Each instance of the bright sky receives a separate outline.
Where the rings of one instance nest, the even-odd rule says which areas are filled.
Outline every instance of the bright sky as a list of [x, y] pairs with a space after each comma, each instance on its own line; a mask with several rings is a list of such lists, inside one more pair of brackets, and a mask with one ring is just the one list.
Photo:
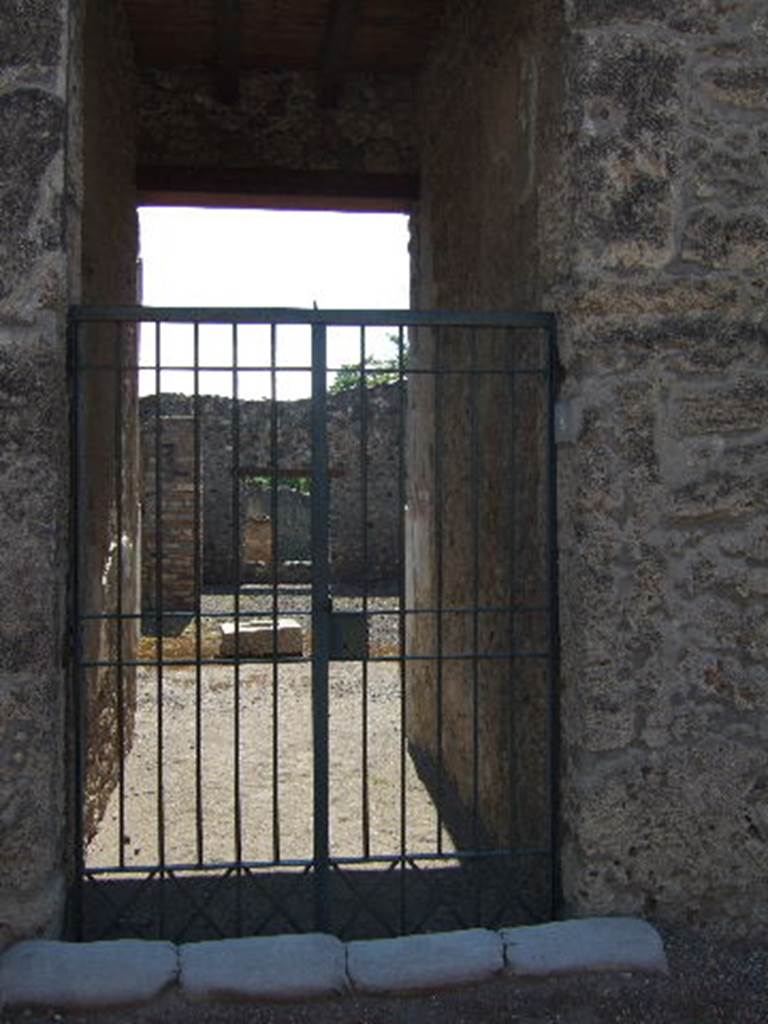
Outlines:
[[[405, 215], [149, 207], [140, 209], [143, 304], [153, 306], [280, 306], [332, 308], [409, 308], [408, 219]], [[232, 366], [231, 328], [210, 326], [200, 331], [200, 363], [207, 366]], [[163, 327], [160, 341], [161, 365], [192, 365], [192, 327]], [[309, 365], [309, 329], [286, 327], [279, 330], [277, 360], [280, 367]], [[240, 328], [238, 335], [238, 365], [266, 365], [269, 360], [269, 334], [258, 328]], [[359, 330], [340, 329], [329, 333], [329, 366], [360, 360]], [[238, 374], [238, 395], [249, 399], [270, 394], [269, 375], [245, 371]], [[281, 399], [309, 394], [309, 375], [297, 371], [278, 374], [278, 395]], [[231, 395], [234, 373], [215, 372], [199, 373], [199, 391]], [[397, 350], [384, 330], [367, 332], [366, 354], [380, 358], [394, 356]], [[189, 371], [162, 371], [161, 388], [165, 391], [193, 391], [194, 377]], [[154, 330], [145, 326], [142, 333], [142, 365], [154, 364], [156, 346]], [[142, 394], [155, 390], [155, 372], [147, 370], [141, 374]]]

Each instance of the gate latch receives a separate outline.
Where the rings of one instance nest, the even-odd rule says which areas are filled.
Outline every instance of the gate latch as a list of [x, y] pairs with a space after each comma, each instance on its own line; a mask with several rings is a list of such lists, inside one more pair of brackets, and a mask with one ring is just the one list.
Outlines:
[[331, 604], [330, 617], [329, 660], [365, 660], [368, 656], [368, 628], [366, 615], [360, 612], [348, 611], [334, 611]]

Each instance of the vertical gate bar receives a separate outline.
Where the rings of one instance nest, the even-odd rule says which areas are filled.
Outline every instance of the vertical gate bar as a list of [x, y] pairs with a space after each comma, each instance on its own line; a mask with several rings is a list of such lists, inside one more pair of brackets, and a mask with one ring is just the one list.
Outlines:
[[238, 326], [235, 322], [231, 325], [232, 335], [232, 498], [234, 577], [234, 621], [233, 716], [234, 776], [233, 780], [235, 860], [237, 864], [235, 875], [235, 929], [238, 936], [242, 935], [242, 882], [240, 866], [243, 858], [240, 756], [241, 732], [240, 707], [240, 610], [241, 566], [240, 485], [239, 469], [240, 463], [240, 420], [238, 374]]
[[[272, 627], [276, 645], [278, 636], [279, 590], [279, 541], [278, 518], [279, 513], [278, 474], [278, 459], [279, 455], [278, 432], [276, 367], [277, 359], [277, 327], [275, 323], [270, 323], [270, 464], [271, 470], [270, 501], [272, 551]], [[281, 858], [279, 801], [279, 673], [277, 657], [273, 657], [272, 664], [272, 836], [273, 860], [278, 863]]]
[[407, 834], [407, 718], [406, 695], [407, 691], [406, 668], [407, 645], [406, 584], [406, 549], [405, 526], [406, 490], [406, 419], [407, 413], [405, 383], [405, 362], [403, 325], [398, 328], [398, 377], [399, 399], [398, 476], [398, 541], [399, 563], [398, 624], [400, 692], [400, 870], [399, 900], [400, 934], [406, 934], [406, 868]]
[[117, 542], [116, 555], [117, 588], [116, 597], [116, 670], [117, 674], [115, 695], [118, 749], [118, 838], [119, 844], [118, 863], [122, 868], [125, 863], [125, 751], [124, 716], [123, 609], [123, 448], [122, 441], [123, 419], [123, 392], [122, 369], [123, 360], [122, 339], [122, 325], [116, 321], [113, 326], [114, 334], [113, 338], [115, 381], [113, 436], [114, 454], [114, 493]]
[[435, 327], [434, 334], [433, 376], [434, 412], [434, 450], [435, 454], [433, 507], [434, 511], [436, 572], [436, 621], [435, 625], [436, 641], [436, 756], [437, 790], [436, 852], [441, 855], [443, 851], [443, 833], [442, 812], [444, 797], [443, 751], [443, 600], [444, 596], [443, 555], [443, 518], [442, 514], [443, 498], [443, 385], [440, 352], [443, 339], [439, 328]]
[[80, 560], [81, 512], [84, 504], [81, 500], [81, 489], [83, 485], [80, 363], [79, 354], [82, 324], [70, 318], [67, 330], [69, 385], [70, 466], [69, 571], [69, 625], [70, 653], [69, 674], [73, 772], [73, 799], [74, 879], [68, 916], [69, 934], [79, 942], [84, 938], [83, 903], [84, 873], [84, 736], [85, 716], [82, 659], [81, 603], [80, 586], [81, 571]]
[[315, 322], [312, 327], [311, 467], [312, 471], [311, 531], [312, 545], [312, 639], [313, 773], [314, 794], [313, 853], [315, 899], [315, 929], [322, 932], [328, 931], [329, 821], [328, 767], [329, 745], [329, 722], [328, 673], [329, 651], [329, 542], [328, 516], [329, 494], [328, 467], [326, 349], [326, 326]]
[[[480, 527], [479, 497], [480, 483], [480, 461], [481, 455], [478, 424], [478, 346], [477, 329], [472, 329], [471, 340], [471, 366], [469, 378], [470, 394], [470, 461], [472, 538], [473, 566], [472, 631], [472, 847], [477, 852], [479, 844], [479, 649], [480, 559], [479, 531]], [[473, 885], [475, 924], [480, 925], [479, 862], [476, 862], [473, 874]]]
[[547, 334], [547, 501], [548, 507], [547, 524], [549, 633], [548, 663], [549, 735], [550, 849], [550, 914], [553, 918], [559, 913], [561, 905], [561, 888], [559, 854], [559, 773], [560, 741], [558, 693], [559, 655], [560, 640], [559, 632], [557, 521], [557, 456], [555, 422], [555, 408], [558, 384], [557, 323], [553, 314]]
[[[363, 583], [362, 609], [367, 630], [368, 616], [368, 420], [368, 402], [366, 368], [366, 337], [365, 326], [360, 326], [360, 373], [359, 380], [361, 411], [360, 458], [361, 486], [361, 511]], [[362, 847], [364, 856], [370, 856], [370, 817], [368, 763], [369, 754], [368, 717], [368, 663], [367, 657], [362, 660], [362, 735], [361, 739], [362, 807]]]
[[193, 324], [193, 471], [194, 487], [193, 508], [194, 522], [193, 529], [195, 589], [195, 814], [197, 863], [202, 866], [204, 855], [204, 824], [202, 770], [202, 623], [202, 579], [203, 571], [201, 555], [202, 540], [200, 527], [202, 514], [201, 501], [201, 482], [202, 466], [199, 375], [200, 371], [199, 332], [199, 321]]
[[509, 419], [507, 434], [508, 438], [507, 493], [509, 521], [508, 525], [509, 627], [509, 640], [508, 723], [508, 771], [509, 823], [508, 846], [512, 849], [516, 844], [515, 824], [518, 802], [516, 796], [516, 717], [515, 710], [517, 671], [515, 659], [517, 627], [516, 612], [517, 542], [516, 492], [517, 476], [516, 446], [517, 442], [517, 402], [515, 364], [517, 345], [513, 329], [509, 328], [506, 333], [506, 352], [507, 384], [509, 395], [507, 404]]
[[162, 386], [161, 363], [161, 323], [155, 325], [155, 470], [155, 607], [156, 645], [156, 787], [158, 861], [160, 881], [158, 904], [158, 937], [163, 937], [165, 926], [165, 888], [163, 884], [165, 863], [164, 759], [163, 656], [163, 569], [161, 439], [161, 406]]

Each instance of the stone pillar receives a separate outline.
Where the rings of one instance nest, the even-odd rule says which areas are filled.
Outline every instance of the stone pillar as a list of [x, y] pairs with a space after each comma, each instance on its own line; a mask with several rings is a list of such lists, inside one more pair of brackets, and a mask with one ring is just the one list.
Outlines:
[[[421, 656], [408, 664], [407, 739], [457, 844], [540, 848], [548, 843], [551, 808], [548, 774], [548, 702], [546, 660], [518, 655], [546, 649], [546, 617], [529, 613], [461, 613], [449, 609], [543, 607], [547, 599], [547, 553], [545, 484], [546, 391], [523, 376], [471, 376], [469, 370], [530, 370], [545, 363], [544, 336], [464, 331], [412, 331], [409, 362], [419, 370], [451, 370], [444, 378], [415, 373], [408, 382], [406, 555], [407, 605], [415, 610], [443, 607], [439, 646], [437, 616], [413, 615], [408, 622], [408, 653]], [[542, 308], [540, 205], [557, 167], [556, 128], [561, 112], [559, 65], [559, 3], [514, 4], [453, 0], [422, 81], [422, 197], [412, 226], [414, 305], [426, 308], [531, 309]], [[531, 862], [532, 888], [545, 891], [547, 863], [543, 857]], [[441, 665], [429, 659], [439, 648], [446, 658]], [[477, 668], [469, 656], [478, 647]]]
[[[201, 477], [196, 474], [194, 436], [194, 416], [165, 416], [145, 421], [142, 432], [142, 460], [144, 505], [142, 519], [142, 608], [146, 611], [193, 611], [196, 607], [202, 561], [202, 506]], [[173, 620], [164, 622], [164, 628], [173, 629]], [[161, 575], [159, 590], [160, 602], [158, 607], [158, 571]], [[159, 474], [157, 457], [158, 447], [160, 455]], [[158, 509], [160, 518], [158, 532]], [[159, 477], [159, 497], [157, 487]]]
[[68, 496], [67, 403], [65, 316], [71, 296], [77, 293], [79, 273], [78, 233], [80, 186], [78, 67], [79, 38], [78, 5], [64, 0], [45, 0], [39, 3], [3, 4], [0, 44], [0, 179], [4, 184], [0, 201], [0, 480], [0, 832], [0, 947], [19, 936], [55, 933], [62, 921], [68, 861], [67, 780], [65, 729], [65, 657]]

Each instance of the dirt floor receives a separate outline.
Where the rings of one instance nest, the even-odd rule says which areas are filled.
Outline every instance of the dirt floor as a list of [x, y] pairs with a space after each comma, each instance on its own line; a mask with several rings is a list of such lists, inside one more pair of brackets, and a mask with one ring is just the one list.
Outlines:
[[[142, 668], [137, 671], [137, 710], [135, 734], [121, 789], [116, 790], [86, 855], [91, 867], [117, 865], [121, 848], [125, 865], [158, 863], [162, 843], [165, 863], [253, 860], [311, 858], [313, 783], [311, 669], [310, 662], [287, 658], [273, 664], [205, 665], [198, 671], [193, 667]], [[432, 849], [439, 831], [436, 812], [408, 757], [401, 749], [401, 674], [398, 662], [332, 662], [329, 669], [330, 739], [329, 763], [331, 850], [337, 856], [397, 853], [401, 846], [401, 792], [405, 796], [406, 845], [409, 850]], [[370, 653], [377, 657], [398, 651], [397, 601], [381, 596], [367, 602], [370, 622]], [[219, 624], [234, 611], [234, 595], [225, 591], [205, 594], [200, 629], [203, 658], [216, 658], [220, 650]], [[310, 594], [307, 586], [281, 587], [277, 597], [280, 617], [293, 617], [303, 628], [305, 658], [311, 653]], [[195, 657], [197, 621], [192, 619], [161, 641], [164, 661]], [[272, 589], [255, 585], [242, 588], [238, 602], [241, 615], [272, 613]], [[142, 636], [141, 657], [156, 658], [156, 637]], [[361, 598], [340, 598], [335, 606], [343, 610], [361, 610]], [[450, 838], [442, 829], [442, 842], [450, 849]]]
[[175, 992], [147, 1007], [90, 1014], [20, 1011], [0, 1012], [0, 1024], [245, 1024], [483, 1024], [727, 1024], [765, 1024], [768, 1019], [768, 945], [728, 944], [681, 931], [663, 933], [671, 968], [669, 977], [633, 975], [586, 975], [524, 983], [506, 979], [467, 988], [415, 996], [354, 998], [350, 997], [299, 1004], [265, 1005], [243, 1004], [187, 1004]]
[[[136, 725], [133, 746], [124, 768], [122, 854], [126, 865], [158, 864], [161, 814], [164, 826], [162, 838], [166, 863], [232, 861], [238, 848], [244, 861], [312, 857], [313, 754], [312, 741], [311, 670], [307, 663], [283, 663], [274, 671], [267, 665], [242, 665], [236, 680], [232, 667], [204, 666], [199, 677], [193, 668], [165, 669], [161, 684], [150, 668], [138, 672]], [[404, 784], [407, 816], [406, 841], [409, 851], [435, 848], [437, 814], [406, 753], [401, 763], [400, 674], [396, 665], [376, 662], [367, 667], [365, 709], [363, 671], [360, 663], [337, 663], [330, 670], [330, 827], [332, 852], [338, 856], [397, 853], [400, 848], [400, 792]], [[120, 844], [120, 791], [116, 790], [86, 857], [89, 867], [118, 864]], [[162, 698], [162, 724], [157, 711]]]

